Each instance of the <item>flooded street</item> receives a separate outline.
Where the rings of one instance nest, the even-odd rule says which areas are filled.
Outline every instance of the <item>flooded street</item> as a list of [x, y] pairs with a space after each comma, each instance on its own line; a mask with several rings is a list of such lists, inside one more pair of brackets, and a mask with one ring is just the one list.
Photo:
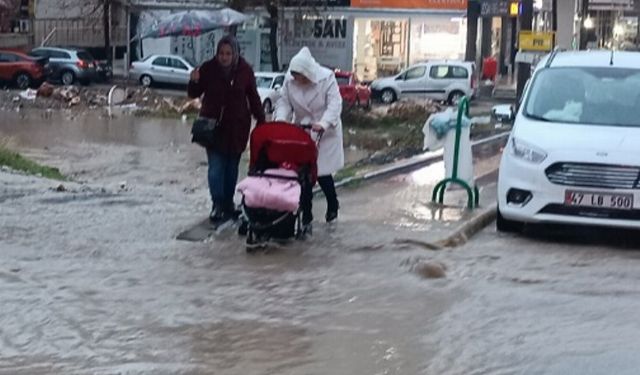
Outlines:
[[[428, 251], [427, 242], [452, 227], [468, 212], [454, 208], [436, 210], [429, 202], [433, 185], [443, 174], [442, 162], [422, 169], [339, 191], [341, 210], [338, 225], [324, 224], [324, 199], [314, 201], [315, 222], [313, 238], [272, 247], [269, 252], [247, 255], [242, 238], [231, 227], [204, 242], [177, 241], [176, 234], [207, 216], [210, 207], [205, 177], [206, 165], [203, 151], [189, 142], [189, 125], [173, 120], [77, 118], [19, 119], [19, 114], [5, 113], [0, 121], [0, 132], [29, 156], [61, 169], [74, 182], [57, 182], [0, 170], [0, 374], [251, 374], [334, 375], [497, 374], [635, 374], [640, 364], [635, 354], [639, 348], [638, 329], [640, 253], [633, 249], [633, 241], [585, 240], [583, 235], [552, 237], [538, 233], [516, 236], [497, 234], [492, 225], [461, 248]], [[415, 267], [426, 262], [442, 265], [445, 278], [427, 278]], [[497, 157], [489, 155], [477, 164], [481, 174], [489, 172]]]

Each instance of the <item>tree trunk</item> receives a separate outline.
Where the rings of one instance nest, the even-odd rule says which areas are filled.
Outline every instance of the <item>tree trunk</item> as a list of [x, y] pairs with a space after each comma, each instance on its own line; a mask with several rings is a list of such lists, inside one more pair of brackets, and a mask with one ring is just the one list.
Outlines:
[[278, 9], [277, 5], [273, 3], [270, 3], [266, 5], [270, 16], [269, 20], [270, 32], [269, 42], [270, 40], [270, 50], [272, 66], [272, 70], [275, 72], [281, 71], [280, 65], [278, 59]]

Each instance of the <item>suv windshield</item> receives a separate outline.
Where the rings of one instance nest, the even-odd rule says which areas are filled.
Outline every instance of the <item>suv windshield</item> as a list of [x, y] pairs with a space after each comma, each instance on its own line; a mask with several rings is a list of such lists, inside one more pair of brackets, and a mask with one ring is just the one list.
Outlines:
[[256, 76], [256, 86], [259, 88], [263, 88], [267, 89], [271, 88], [271, 84], [273, 80], [273, 78], [271, 77], [260, 76]]
[[586, 67], [568, 67], [566, 68], [547, 68], [540, 71], [532, 83], [525, 107], [524, 114], [531, 118], [549, 122], [576, 123], [594, 125], [623, 126], [640, 126], [640, 69], [627, 69], [611, 67], [590, 68]]

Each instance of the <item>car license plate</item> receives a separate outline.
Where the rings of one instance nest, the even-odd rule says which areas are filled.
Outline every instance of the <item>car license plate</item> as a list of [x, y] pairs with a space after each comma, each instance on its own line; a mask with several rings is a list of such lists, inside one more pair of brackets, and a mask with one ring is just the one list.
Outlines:
[[628, 210], [633, 209], [633, 194], [617, 194], [592, 192], [567, 190], [565, 193], [565, 205], [574, 206], [605, 208]]

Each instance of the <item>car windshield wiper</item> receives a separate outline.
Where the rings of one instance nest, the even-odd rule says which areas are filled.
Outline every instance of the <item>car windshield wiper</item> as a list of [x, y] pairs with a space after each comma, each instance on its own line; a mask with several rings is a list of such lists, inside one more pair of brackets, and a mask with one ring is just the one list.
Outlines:
[[525, 115], [530, 118], [536, 120], [546, 122], [552, 122], [552, 120], [540, 115], [533, 114], [526, 112], [525, 111]]

